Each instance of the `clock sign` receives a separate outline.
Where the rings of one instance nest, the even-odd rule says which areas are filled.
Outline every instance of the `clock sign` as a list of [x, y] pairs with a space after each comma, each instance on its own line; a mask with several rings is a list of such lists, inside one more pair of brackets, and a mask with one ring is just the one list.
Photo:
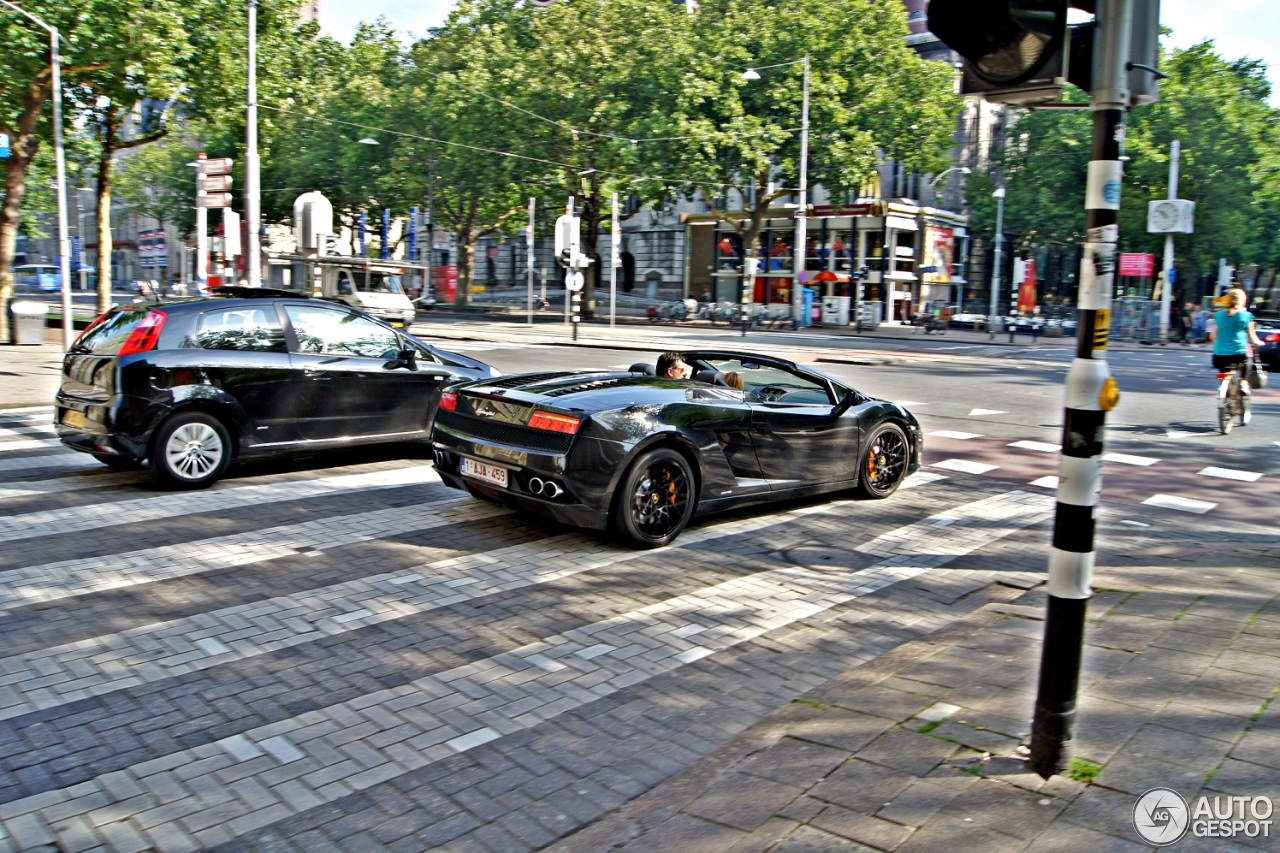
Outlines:
[[1178, 199], [1149, 201], [1148, 210], [1148, 232], [1169, 234], [1174, 233], [1192, 233], [1193, 227], [1194, 202]]

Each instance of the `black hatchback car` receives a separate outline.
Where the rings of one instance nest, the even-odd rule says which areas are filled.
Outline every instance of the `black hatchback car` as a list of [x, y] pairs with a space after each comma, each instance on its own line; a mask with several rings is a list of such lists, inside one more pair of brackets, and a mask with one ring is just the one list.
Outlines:
[[113, 307], [86, 329], [64, 357], [61, 386], [56, 399], [55, 425], [60, 441], [113, 467], [134, 468], [149, 460], [157, 476], [178, 488], [201, 488], [217, 480], [234, 458], [428, 438], [443, 385], [456, 380], [489, 378], [500, 374], [483, 362], [436, 348], [350, 307], [266, 288], [223, 287], [211, 297], [167, 302], [145, 302]]

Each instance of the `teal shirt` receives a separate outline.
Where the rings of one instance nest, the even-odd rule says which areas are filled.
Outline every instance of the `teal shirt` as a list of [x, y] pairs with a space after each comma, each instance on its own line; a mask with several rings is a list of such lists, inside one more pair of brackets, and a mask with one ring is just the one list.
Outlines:
[[1248, 329], [1254, 318], [1248, 310], [1240, 309], [1233, 316], [1223, 309], [1216, 312], [1214, 316], [1215, 330], [1212, 351], [1214, 355], [1242, 355], [1246, 353], [1249, 341]]

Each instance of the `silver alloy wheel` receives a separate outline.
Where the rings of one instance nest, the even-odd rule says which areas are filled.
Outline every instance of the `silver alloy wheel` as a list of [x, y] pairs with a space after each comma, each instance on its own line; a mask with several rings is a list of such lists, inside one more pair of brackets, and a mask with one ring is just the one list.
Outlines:
[[168, 469], [187, 480], [198, 480], [207, 476], [221, 465], [226, 449], [219, 433], [211, 425], [198, 421], [194, 421], [181, 425], [170, 434], [164, 448]]

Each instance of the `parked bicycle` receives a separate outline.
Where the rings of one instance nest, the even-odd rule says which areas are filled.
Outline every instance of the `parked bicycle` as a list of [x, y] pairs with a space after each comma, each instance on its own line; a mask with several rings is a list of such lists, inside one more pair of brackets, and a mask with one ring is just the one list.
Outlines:
[[685, 305], [682, 301], [665, 303], [655, 306], [651, 305], [645, 311], [650, 322], [682, 322], [688, 318], [688, 313]]
[[734, 303], [720, 302], [712, 305], [708, 313], [708, 318], [712, 325], [736, 325], [740, 323], [741, 311], [741, 306]]
[[1219, 381], [1218, 423], [1221, 433], [1225, 435], [1230, 433], [1236, 420], [1243, 426], [1248, 425], [1251, 419], [1250, 404], [1250, 396], [1244, 393], [1240, 370], [1234, 368], [1216, 373]]

